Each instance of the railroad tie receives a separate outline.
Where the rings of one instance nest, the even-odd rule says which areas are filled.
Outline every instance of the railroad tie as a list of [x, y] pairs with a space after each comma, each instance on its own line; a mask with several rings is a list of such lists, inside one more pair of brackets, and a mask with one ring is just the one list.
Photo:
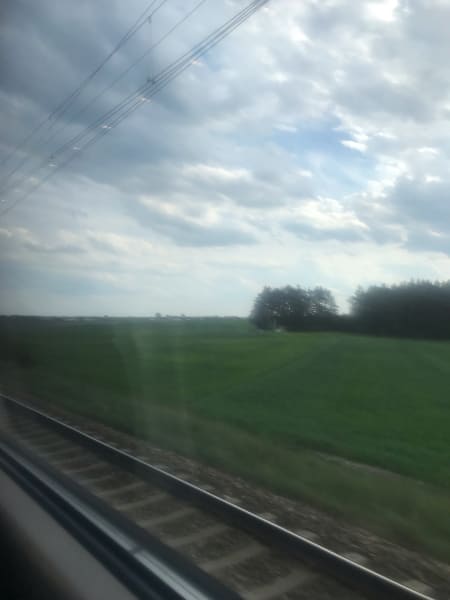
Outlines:
[[189, 508], [182, 508], [165, 515], [153, 517], [153, 518], [142, 521], [139, 521], [139, 525], [143, 527], [149, 527], [163, 525], [172, 521], [186, 517], [190, 516], [196, 512], [195, 508], [187, 507]]
[[263, 585], [244, 593], [244, 597], [248, 600], [270, 600], [287, 593], [291, 591], [298, 586], [309, 582], [315, 575], [313, 572], [305, 569], [306, 570], [297, 570], [293, 571], [287, 575], [279, 578], [269, 584]]
[[67, 441], [60, 438], [56, 434], [47, 432], [37, 432], [35, 433], [24, 435], [19, 433], [19, 437], [27, 444], [36, 445], [44, 448], [48, 446], [52, 446], [56, 444], [56, 443], [60, 444], [64, 441], [67, 445]]
[[92, 462], [93, 458], [83, 455], [79, 453], [74, 453], [74, 449], [70, 449], [72, 450], [68, 456], [64, 456], [64, 452], [62, 456], [58, 457], [58, 454], [61, 454], [61, 452], [57, 453], [56, 457], [51, 456], [49, 457], [57, 466], [62, 468], [65, 470], [70, 470], [71, 464], [75, 463], [75, 468], [77, 468], [77, 463], [80, 463], [80, 460], [87, 461], [89, 465], [94, 465], [98, 467], [103, 464], [99, 462], [94, 463]]
[[79, 458], [79, 453], [75, 451], [73, 447], [64, 446], [58, 449], [48, 451], [43, 453], [46, 458], [52, 462], [58, 464], [63, 462], [63, 461], [72, 459]]
[[102, 498], [106, 498], [113, 502], [114, 500], [114, 496], [122, 494], [139, 490], [141, 488], [145, 487], [145, 482], [141, 481], [137, 481], [114, 489], [104, 490], [96, 492], [96, 495]]
[[97, 485], [97, 484], [105, 481], [111, 478], [111, 473], [105, 473], [107, 474], [100, 475], [97, 477], [85, 477], [81, 474], [82, 475], [78, 475], [79, 479], [83, 482], [89, 483], [91, 485]]
[[158, 492], [140, 499], [115, 505], [115, 508], [122, 511], [127, 511], [129, 510], [143, 507], [163, 501], [171, 499], [171, 496], [164, 492]]
[[174, 548], [181, 549], [185, 546], [195, 543], [202, 542], [211, 537], [223, 534], [230, 528], [227, 525], [219, 523], [203, 528], [198, 531], [182, 536], [177, 536], [165, 538], [167, 544]]
[[89, 464], [89, 463], [85, 466], [79, 466], [74, 468], [70, 468], [70, 465], [68, 468], [64, 466], [64, 471], [71, 475], [82, 475], [85, 473], [89, 473], [103, 467], [103, 465], [93, 463]]
[[234, 566], [244, 561], [258, 556], [267, 550], [261, 544], [254, 542], [256, 543], [251, 543], [237, 550], [232, 551], [228, 554], [217, 559], [214, 559], [201, 564], [201, 566], [205, 571], [210, 572], [217, 571], [225, 568]]
[[14, 432], [23, 438], [27, 438], [31, 440], [38, 439], [43, 437], [54, 436], [54, 433], [47, 431], [42, 431], [41, 429], [37, 428], [31, 424], [27, 426], [24, 426], [14, 427]]
[[32, 448], [37, 450], [37, 451], [42, 453], [51, 455], [53, 453], [57, 453], [59, 448], [61, 450], [69, 447], [66, 440], [59, 439], [55, 439], [55, 440], [44, 443], [36, 442], [27, 442], [25, 439], [25, 443], [29, 444]]

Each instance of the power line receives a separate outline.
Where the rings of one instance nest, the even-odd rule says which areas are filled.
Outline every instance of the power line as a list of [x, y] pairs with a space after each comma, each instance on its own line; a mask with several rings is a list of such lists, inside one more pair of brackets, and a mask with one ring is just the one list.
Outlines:
[[150, 11], [158, 0], [153, 0], [150, 3], [135, 23], [119, 41], [113, 49], [93, 71], [82, 82], [66, 99], [61, 105], [50, 114], [50, 118], [62, 116], [73, 103], [75, 99], [79, 96], [82, 91], [95, 76], [120, 49], [130, 39], [145, 25], [147, 24], [149, 18], [159, 10], [168, 0], [162, 0], [153, 12], [149, 15]]
[[[179, 27], [197, 11], [207, 0], [200, 0], [197, 4], [168, 30], [159, 40], [154, 43], [142, 54], [127, 67], [124, 71], [97, 94], [77, 112], [72, 117], [72, 121], [75, 121], [82, 115], [97, 101], [102, 97], [120, 81], [134, 68], [139, 64], [164, 41]], [[71, 124], [70, 121], [69, 123], [65, 123], [55, 132], [49, 137], [42, 141], [45, 145], [51, 141]]]
[[209, 49], [221, 41], [224, 37], [265, 4], [269, 0], [254, 0], [245, 8], [240, 11], [223, 25], [210, 34], [202, 41], [187, 51], [152, 79], [151, 81], [144, 84], [134, 92], [125, 97], [120, 103], [99, 117], [78, 134], [66, 142], [52, 153], [50, 158], [55, 158], [60, 154], [81, 142], [85, 136], [98, 127], [109, 128], [108, 120], [115, 117], [122, 109], [126, 109], [135, 101], [140, 97], [145, 96], [147, 92], [151, 92], [151, 87], [158, 86], [158, 92], [160, 84], [165, 82], [170, 77], [170, 81], [180, 68], [183, 70], [189, 66], [193, 61], [197, 59]]
[[[122, 79], [164, 41], [180, 26], [196, 12], [207, 0], [201, 0], [170, 28], [158, 41], [153, 44], [142, 54], [135, 60], [117, 77], [107, 86], [104, 88], [77, 112], [71, 117], [74, 121], [80, 116], [115, 85]], [[0, 194], [6, 193], [17, 186], [22, 184], [25, 180], [32, 177], [46, 166], [47, 162], [52, 159], [55, 152], [50, 155], [49, 159], [45, 159], [27, 173], [25, 173], [19, 181], [13, 181], [0, 188]], [[59, 134], [68, 127], [72, 123], [66, 122], [50, 136], [41, 141], [44, 145], [49, 143]], [[34, 157], [26, 156], [8, 176], [7, 180], [21, 168], [25, 163], [30, 161]], [[151, 14], [151, 17], [162, 5], [161, 3]]]
[[[82, 132], [65, 144], [49, 157], [48, 161], [54, 161], [57, 154], [68, 150], [72, 144], [78, 143], [93, 131], [93, 137], [87, 141], [83, 147], [77, 148], [80, 152], [74, 154], [62, 163], [45, 177], [44, 182], [74, 158], [119, 124], [125, 118], [134, 111], [142, 104], [143, 94], [147, 94], [148, 99], [163, 88], [173, 79], [190, 66], [192, 62], [218, 43], [266, 3], [270, 0], [254, 0], [245, 8], [189, 51], [185, 53], [160, 73], [151, 84], [144, 85], [134, 93], [125, 98], [122, 102], [89, 126]], [[115, 119], [107, 125], [104, 120], [112, 117]], [[38, 183], [33, 191], [42, 184]], [[19, 198], [14, 204], [23, 199]], [[5, 209], [0, 215], [9, 210]], [[154, 90], [149, 89], [154, 85]], [[24, 195], [28, 197], [29, 193]]]
[[93, 136], [85, 142], [83, 146], [78, 148], [79, 152], [72, 153], [33, 188], [23, 196], [19, 198], [11, 205], [0, 212], [0, 216], [10, 211], [20, 202], [27, 198], [59, 170], [63, 168], [76, 157], [80, 155], [139, 108], [144, 103], [168, 85], [171, 81], [179, 76], [196, 60], [215, 46], [270, 0], [254, 0], [248, 6], [240, 11], [223, 25], [210, 34], [201, 42], [184, 54], [158, 74], [152, 82], [145, 84], [135, 92], [126, 97], [123, 101], [89, 126], [80, 134], [62, 146], [51, 158], [58, 153], [63, 153], [73, 144], [80, 141], [93, 132]]
[[[76, 89], [63, 100], [58, 106], [53, 109], [51, 113], [38, 124], [1, 162], [0, 160], [0, 167], [5, 164], [25, 145], [31, 140], [38, 131], [48, 123], [60, 118], [68, 109], [89, 83], [107, 63], [120, 49], [132, 37], [147, 23], [148, 14], [158, 0], [152, 0], [147, 7], [127, 32], [122, 37], [116, 45], [94, 70], [78, 85]], [[154, 12], [158, 11], [168, 0], [162, 0]], [[7, 179], [18, 170], [16, 168], [13, 172], [7, 175]]]

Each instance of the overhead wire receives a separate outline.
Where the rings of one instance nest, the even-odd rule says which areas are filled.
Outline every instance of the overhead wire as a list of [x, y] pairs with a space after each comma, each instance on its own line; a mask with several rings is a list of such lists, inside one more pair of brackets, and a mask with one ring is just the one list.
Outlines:
[[145, 83], [135, 91], [131, 93], [115, 106], [99, 117], [78, 134], [63, 144], [52, 153], [50, 157], [55, 157], [70, 148], [70, 146], [76, 145], [91, 131], [98, 127], [109, 128], [108, 120], [114, 117], [121, 109], [126, 109], [138, 98], [145, 95], [153, 87], [162, 83], [172, 76], [179, 69], [185, 66], [186, 68], [203, 53], [223, 39], [227, 34], [233, 30], [269, 0], [253, 0], [246, 8], [241, 10], [233, 17], [206, 37], [203, 41], [198, 43], [165, 68], [149, 82]]
[[[143, 60], [164, 41], [208, 0], [201, 0], [187, 13], [159, 39], [154, 43], [142, 54], [127, 67], [123, 72], [104, 88], [77, 112], [73, 115], [72, 119], [78, 119], [89, 108], [109, 91]], [[47, 143], [66, 128], [71, 123], [66, 123], [49, 139], [45, 140], [45, 143]]]
[[[148, 48], [111, 82], [85, 104], [71, 117], [71, 121], [65, 122], [55, 131], [41, 141], [41, 144], [48, 144], [81, 116], [130, 72], [134, 68], [139, 64], [169, 37], [173, 32], [190, 18], [207, 0], [200, 0], [195, 5], [164, 34], [154, 43]], [[17, 186], [19, 182], [13, 181], [8, 185], [8, 180], [28, 162], [34, 159], [32, 156], [25, 156], [15, 169], [9, 173], [4, 182], [6, 185], [0, 186], [0, 195]], [[34, 168], [26, 177], [27, 178], [31, 176], [42, 168], [42, 162], [39, 166]], [[152, 13], [150, 17], [154, 15], [162, 6], [167, 0], [164, 0]]]
[[[71, 144], [80, 142], [82, 138], [94, 130], [94, 136], [84, 146], [77, 150], [83, 151], [107, 133], [142, 104], [142, 94], [147, 93], [147, 100], [163, 88], [176, 76], [189, 67], [195, 59], [215, 45], [256, 11], [270, 0], [254, 0], [245, 8], [189, 51], [185, 53], [160, 73], [156, 78], [158, 85], [154, 87], [154, 81], [149, 85], [144, 85], [134, 93], [125, 98], [121, 103], [88, 127], [83, 132], [60, 148], [57, 153], [67, 150]], [[50, 165], [59, 167], [52, 171], [45, 177], [45, 181], [79, 154], [75, 154], [58, 166], [54, 164]], [[103, 122], [107, 118], [114, 117], [122, 109], [121, 114], [107, 125]], [[153, 85], [154, 89], [149, 96], [148, 91]], [[95, 130], [99, 126], [103, 127], [101, 131]], [[54, 154], [49, 159], [54, 161]], [[0, 215], [8, 211], [4, 210]], [[36, 186], [40, 188], [40, 183]]]
[[52, 155], [56, 157], [58, 153], [62, 153], [75, 143], [79, 143], [85, 137], [93, 132], [92, 137], [85, 142], [83, 146], [78, 148], [79, 152], [75, 152], [71, 154], [51, 171], [33, 188], [23, 196], [17, 199], [9, 206], [0, 212], [0, 216], [10, 211], [21, 201], [27, 198], [58, 171], [91, 146], [96, 143], [105, 135], [127, 118], [144, 103], [164, 88], [174, 79], [182, 74], [189, 66], [221, 41], [263, 6], [271, 0], [254, 0], [248, 6], [240, 11], [209, 35], [201, 42], [197, 44], [164, 69], [149, 83], [143, 85], [89, 126], [80, 134], [67, 142]]
[[168, 0], [161, 0], [159, 4], [149, 16], [149, 13], [158, 0], [152, 0], [132, 27], [124, 35], [106, 57], [102, 61], [82, 82], [66, 99], [59, 108], [58, 108], [51, 113], [50, 117], [61, 116], [79, 95], [82, 91], [95, 76], [107, 63], [126, 43], [130, 39], [144, 26], [147, 24], [149, 18], [155, 14]]
[[[153, 7], [157, 2], [157, 0], [152, 0], [134, 23], [114, 47], [93, 71], [61, 102], [50, 112], [50, 114], [34, 127], [30, 133], [20, 142], [13, 149], [5, 158], [0, 161], [0, 167], [5, 164], [21, 149], [47, 124], [53, 125], [70, 107], [89, 83], [118, 51], [147, 23], [149, 13]], [[152, 14], [153, 14], [169, 0], [160, 0], [160, 3]], [[15, 168], [12, 172], [7, 174], [6, 177], [8, 179], [22, 166], [23, 162], [20, 166]]]

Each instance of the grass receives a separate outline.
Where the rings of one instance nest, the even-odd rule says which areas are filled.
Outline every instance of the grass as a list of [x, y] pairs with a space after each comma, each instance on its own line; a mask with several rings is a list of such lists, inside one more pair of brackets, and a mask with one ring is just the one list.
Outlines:
[[16, 361], [5, 350], [0, 357], [0, 379], [5, 390], [25, 391], [84, 414], [90, 415], [164, 446], [238, 474], [287, 495], [302, 498], [386, 536], [446, 560], [450, 554], [450, 401], [448, 393], [450, 378], [450, 343], [388, 339], [330, 333], [283, 334], [257, 331], [245, 321], [229, 319], [202, 319], [181, 321], [101, 320], [91, 322], [28, 320], [0, 320], [0, 339], [28, 359]]

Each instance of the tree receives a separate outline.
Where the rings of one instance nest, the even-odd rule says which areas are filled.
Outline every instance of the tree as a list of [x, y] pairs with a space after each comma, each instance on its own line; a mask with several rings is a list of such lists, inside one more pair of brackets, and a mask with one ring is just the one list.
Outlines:
[[272, 307], [272, 291], [270, 287], [265, 287], [256, 299], [249, 319], [259, 328], [264, 329], [270, 329], [276, 327], [276, 316]]
[[444, 338], [450, 338], [450, 282], [411, 281], [403, 284], [388, 286], [372, 286], [365, 290], [359, 287], [351, 299], [352, 315], [360, 331], [380, 335], [389, 335], [413, 337]]
[[444, 339], [450, 339], [450, 282], [412, 281], [390, 286], [385, 285], [371, 286], [367, 290], [359, 286], [350, 300], [351, 310], [350, 315], [338, 315], [336, 302], [331, 292], [321, 287], [310, 289], [288, 286], [277, 288], [266, 287], [256, 298], [250, 318], [256, 326], [265, 329], [283, 327], [290, 331], [321, 330], [332, 330], [390, 336]]
[[310, 311], [313, 316], [325, 316], [336, 315], [338, 311], [334, 297], [330, 290], [322, 287], [317, 287], [309, 291], [310, 303]]
[[257, 327], [264, 329], [272, 329], [278, 327], [282, 327], [292, 331], [311, 329], [323, 329], [330, 325], [330, 319], [337, 314], [337, 307], [333, 296], [330, 291], [320, 287], [310, 290], [305, 290], [299, 287], [286, 286], [282, 288], [275, 288], [265, 287], [255, 300], [250, 319]]

